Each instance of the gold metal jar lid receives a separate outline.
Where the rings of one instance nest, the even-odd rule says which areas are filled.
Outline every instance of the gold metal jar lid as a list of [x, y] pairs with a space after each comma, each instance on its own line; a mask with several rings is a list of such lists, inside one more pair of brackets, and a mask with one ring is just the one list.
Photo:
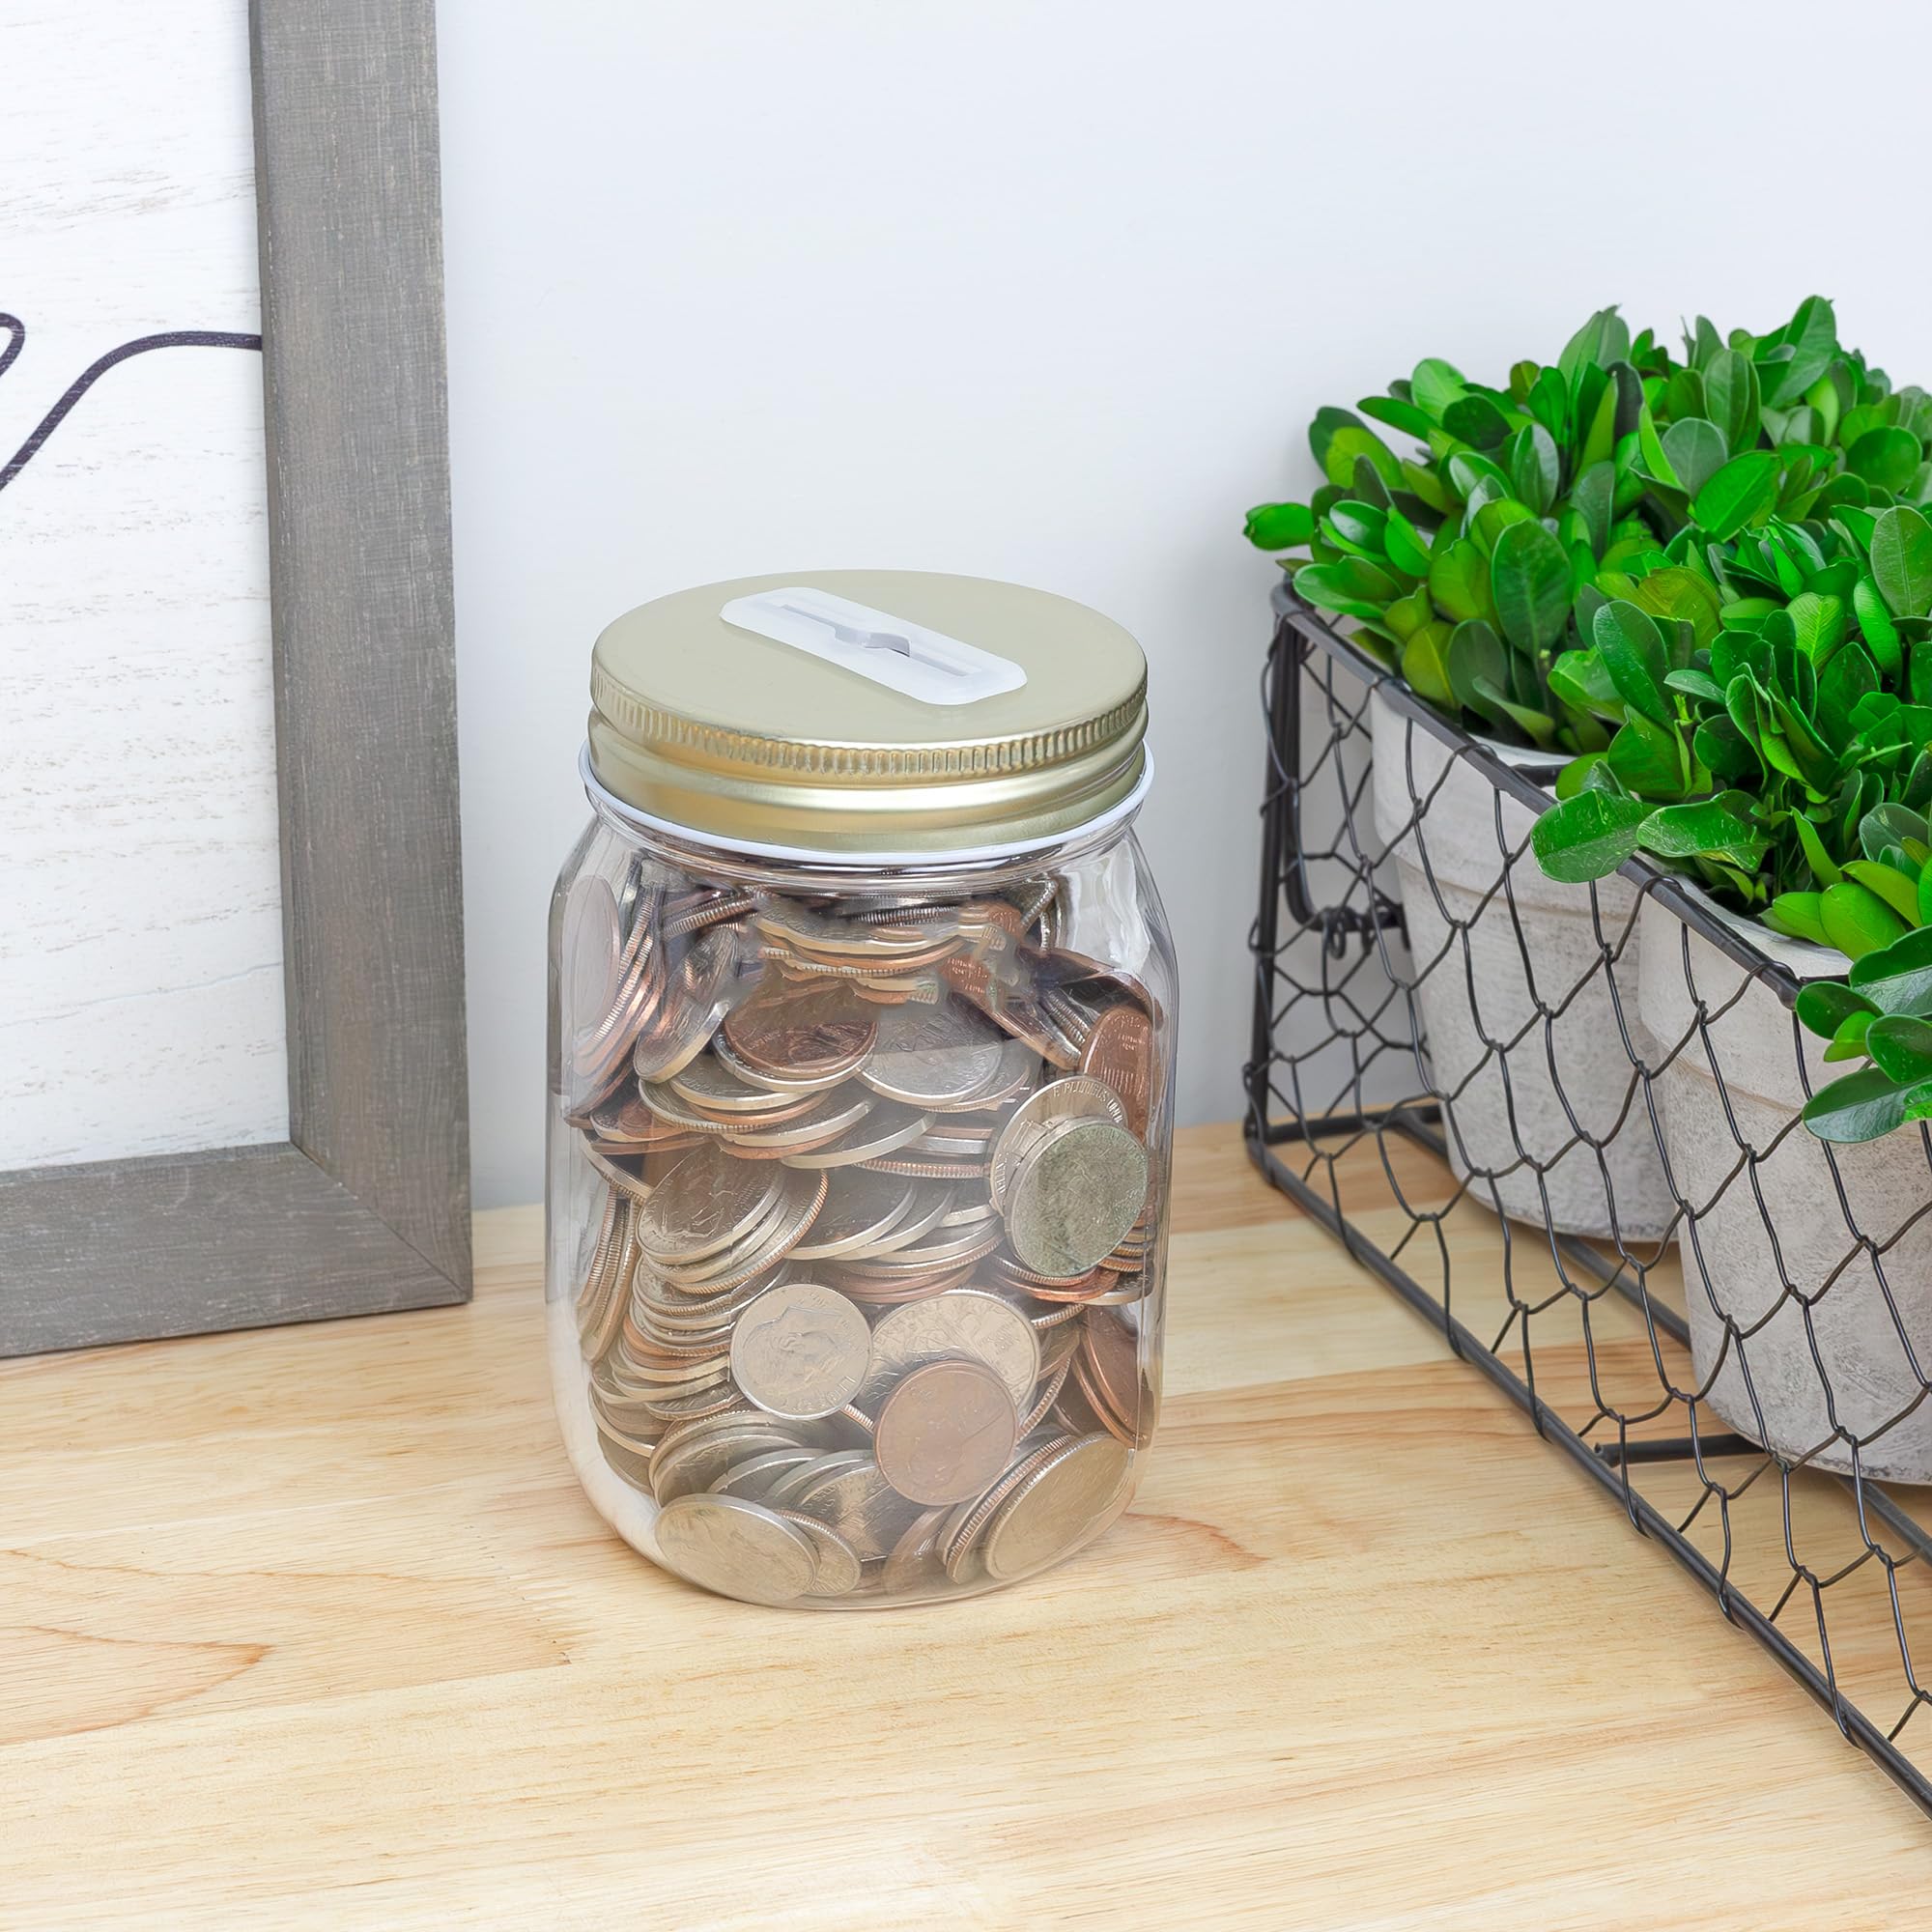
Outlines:
[[663, 824], [741, 847], [841, 855], [937, 855], [1023, 847], [1064, 837], [1125, 806], [1145, 778], [1146, 660], [1133, 637], [1095, 611], [1056, 595], [995, 581], [916, 572], [837, 571], [757, 577], [688, 589], [639, 607], [611, 623], [595, 642], [588, 755], [593, 778], [621, 804]]

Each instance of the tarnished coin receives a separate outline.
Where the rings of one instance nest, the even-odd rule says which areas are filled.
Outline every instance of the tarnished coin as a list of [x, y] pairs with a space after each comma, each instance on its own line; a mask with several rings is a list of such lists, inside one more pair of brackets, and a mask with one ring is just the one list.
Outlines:
[[1082, 1072], [1105, 1083], [1120, 1098], [1126, 1111], [1126, 1127], [1137, 1139], [1146, 1141], [1155, 1090], [1154, 1036], [1148, 1013], [1129, 1004], [1120, 1004], [1101, 1012], [1087, 1038], [1081, 1061]]
[[692, 1263], [720, 1252], [759, 1224], [781, 1198], [781, 1177], [758, 1165], [737, 1161], [717, 1145], [706, 1143], [681, 1155], [641, 1204], [634, 1221], [635, 1236], [647, 1255], [658, 1262]]
[[1085, 1075], [1068, 1075], [1040, 1088], [1010, 1114], [994, 1146], [988, 1180], [989, 1194], [996, 1205], [1004, 1207], [1005, 1195], [1020, 1157], [1051, 1127], [1066, 1120], [1093, 1119], [1125, 1128], [1126, 1115], [1122, 1101], [1105, 1083]]
[[1130, 1461], [1128, 1448], [1104, 1433], [1080, 1437], [1036, 1469], [1012, 1491], [984, 1531], [981, 1555], [986, 1575], [997, 1581], [1010, 1581], [1040, 1569], [1076, 1546], [1107, 1518], [1125, 1482]]
[[1023, 1155], [1007, 1182], [1002, 1204], [1009, 1242], [1021, 1264], [1048, 1276], [1070, 1276], [1096, 1266], [1135, 1223], [1147, 1199], [1150, 1172], [1146, 1149], [1123, 1128], [1100, 1120], [1073, 1119], [1057, 1122]]
[[985, 1364], [962, 1358], [930, 1362], [902, 1377], [881, 1406], [874, 1431], [874, 1453], [882, 1473], [900, 1494], [926, 1505], [952, 1503], [980, 1494], [1007, 1465], [1018, 1435], [1016, 1406], [1002, 1378]]
[[730, 1370], [741, 1393], [768, 1412], [793, 1420], [810, 1420], [833, 1414], [851, 1401], [865, 1383], [870, 1364], [870, 1328], [863, 1312], [837, 1290], [796, 1280], [769, 1289], [740, 1314], [730, 1341]]
[[656, 1522], [657, 1547], [668, 1567], [689, 1580], [740, 1600], [772, 1605], [789, 1603], [811, 1589], [819, 1564], [814, 1546], [804, 1532], [760, 1504], [739, 1497], [694, 1493], [680, 1496], [663, 1508]]
[[984, 1291], [959, 1287], [896, 1308], [881, 1318], [872, 1334], [872, 1366], [861, 1395], [862, 1406], [871, 1406], [908, 1371], [933, 1360], [961, 1356], [981, 1363], [998, 1375], [1017, 1409], [1028, 1407], [1039, 1366], [1039, 1346], [1031, 1322], [1011, 1304]]
[[911, 1005], [890, 1009], [878, 1022], [877, 1046], [860, 1073], [865, 1084], [883, 1096], [922, 1109], [941, 1110], [969, 1104], [993, 1083], [1001, 1070], [1007, 1037], [969, 1007], [950, 1001], [934, 1009]]

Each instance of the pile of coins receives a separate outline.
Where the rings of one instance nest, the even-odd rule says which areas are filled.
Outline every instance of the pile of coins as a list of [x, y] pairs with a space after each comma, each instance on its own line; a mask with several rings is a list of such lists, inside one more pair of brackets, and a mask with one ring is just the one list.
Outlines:
[[571, 888], [561, 941], [563, 1111], [598, 1181], [599, 1217], [574, 1312], [601, 1449], [611, 1469], [655, 1501], [658, 1553], [685, 1577], [730, 1596], [764, 1603], [916, 1599], [1011, 1581], [1084, 1543], [1124, 1505], [1133, 1456], [1151, 1436], [1165, 1164], [1149, 1156], [1160, 1121], [1161, 1014], [1141, 982], [1065, 946], [1059, 882], [1041, 877], [978, 899], [801, 896], [699, 880], [638, 855], [617, 887], [589, 872]]

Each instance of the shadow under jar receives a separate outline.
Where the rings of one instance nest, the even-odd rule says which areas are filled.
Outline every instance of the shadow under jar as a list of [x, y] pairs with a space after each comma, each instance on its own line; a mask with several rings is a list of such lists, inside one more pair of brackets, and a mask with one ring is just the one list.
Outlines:
[[1145, 660], [1131, 637], [1084, 606], [1019, 586], [923, 573], [834, 572], [706, 585], [648, 604], [612, 624], [595, 645], [585, 781], [594, 817], [563, 868], [553, 902], [546, 1303], [554, 1400], [568, 1453], [590, 1501], [635, 1548], [693, 1582], [750, 1603], [867, 1608], [977, 1593], [1040, 1571], [1103, 1531], [1131, 1498], [1158, 1415], [1170, 1154], [1175, 966], [1163, 914], [1130, 824], [1147, 786]]

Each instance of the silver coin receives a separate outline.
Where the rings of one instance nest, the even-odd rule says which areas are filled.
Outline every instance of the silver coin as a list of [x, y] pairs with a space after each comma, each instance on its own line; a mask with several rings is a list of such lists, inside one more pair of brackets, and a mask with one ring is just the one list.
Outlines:
[[879, 1022], [877, 1045], [859, 1075], [866, 1085], [884, 1097], [923, 1109], [946, 1109], [966, 1105], [993, 1083], [1001, 1068], [1006, 1036], [975, 1010], [956, 1001], [930, 1009], [909, 1005], [889, 1009]]
[[1150, 1172], [1146, 1150], [1125, 1128], [1107, 1121], [1076, 1118], [1056, 1122], [1023, 1154], [1008, 1179], [1003, 1205], [1009, 1243], [1023, 1266], [1058, 1279], [1080, 1274], [1101, 1263], [1137, 1221], [1147, 1199]]
[[652, 1261], [690, 1264], [719, 1253], [760, 1224], [782, 1195], [781, 1177], [736, 1159], [715, 1145], [705, 1144], [682, 1155], [641, 1204], [634, 1219], [635, 1237]]
[[921, 1511], [921, 1506], [896, 1492], [868, 1456], [856, 1466], [822, 1476], [802, 1486], [790, 1507], [827, 1521], [865, 1562], [885, 1558]]
[[869, 1406], [886, 1394], [904, 1373], [924, 1363], [949, 1357], [965, 1357], [984, 1364], [1001, 1377], [1017, 1409], [1025, 1413], [1039, 1371], [1039, 1344], [1029, 1320], [1009, 1302], [980, 1289], [959, 1288], [890, 1309], [871, 1334], [871, 1371], [860, 1394], [861, 1405]]
[[1002, 1505], [985, 1531], [980, 1551], [986, 1575], [998, 1581], [1009, 1581], [1034, 1573], [1075, 1548], [1106, 1520], [1122, 1492], [1130, 1464], [1130, 1451], [1109, 1435], [1095, 1434], [1078, 1438], [1022, 1480]]
[[994, 1205], [1003, 1207], [1008, 1184], [1021, 1155], [1053, 1124], [1070, 1119], [1091, 1119], [1107, 1122], [1124, 1130], [1126, 1112], [1118, 1095], [1103, 1082], [1091, 1076], [1075, 1074], [1054, 1080], [1034, 1093], [1009, 1116], [993, 1149], [987, 1187]]
[[807, 1536], [813, 1545], [818, 1560], [818, 1571], [809, 1595], [819, 1599], [843, 1596], [858, 1588], [864, 1577], [863, 1564], [857, 1551], [837, 1530], [815, 1517], [792, 1510], [781, 1510], [778, 1514]]
[[810, 1420], [835, 1413], [852, 1400], [866, 1380], [870, 1362], [870, 1329], [863, 1311], [836, 1290], [806, 1281], [790, 1281], [769, 1288], [740, 1315], [731, 1335], [730, 1370], [741, 1393], [766, 1411], [792, 1420]]
[[792, 1602], [811, 1588], [819, 1566], [813, 1543], [799, 1529], [757, 1503], [743, 1498], [694, 1493], [681, 1496], [663, 1507], [656, 1523], [657, 1546], [668, 1566], [681, 1576], [713, 1591], [745, 1601], [775, 1605]]
[[802, 1169], [829, 1169], [854, 1165], [862, 1161], [883, 1157], [928, 1130], [932, 1116], [889, 1102], [875, 1102], [869, 1115], [827, 1148], [781, 1156], [786, 1166]]

